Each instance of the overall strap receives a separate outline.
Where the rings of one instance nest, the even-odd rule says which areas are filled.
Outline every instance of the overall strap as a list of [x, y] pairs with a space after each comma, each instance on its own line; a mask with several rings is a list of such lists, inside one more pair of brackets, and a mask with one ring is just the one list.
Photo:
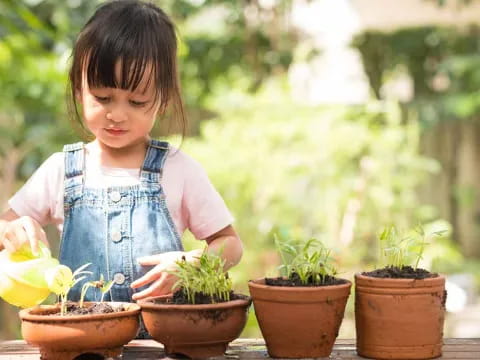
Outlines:
[[78, 185], [83, 185], [84, 173], [84, 168], [85, 164], [84, 159], [84, 145], [82, 141], [77, 143], [65, 145], [63, 149], [64, 154], [65, 174], [64, 180], [65, 182], [65, 191]]
[[152, 139], [149, 144], [144, 162], [141, 169], [141, 174], [140, 176], [142, 183], [153, 183], [158, 184], [160, 180], [164, 164], [169, 150], [169, 146], [168, 142], [161, 141]]

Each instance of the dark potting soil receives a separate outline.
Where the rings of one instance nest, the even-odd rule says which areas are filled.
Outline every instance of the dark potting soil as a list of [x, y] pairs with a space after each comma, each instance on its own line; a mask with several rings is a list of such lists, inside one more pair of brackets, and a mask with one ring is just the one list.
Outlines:
[[379, 278], [398, 278], [417, 279], [421, 279], [437, 277], [439, 275], [436, 273], [432, 273], [424, 269], [419, 268], [415, 269], [410, 266], [396, 267], [392, 266], [388, 266], [381, 269], [376, 269], [372, 271], [368, 272], [363, 272], [362, 275]]
[[[174, 293], [172, 297], [167, 299], [166, 301], [160, 300], [156, 300], [155, 303], [160, 304], [160, 303], [165, 304], [165, 303], [169, 304], [182, 305], [191, 305], [184, 290], [180, 289]], [[209, 304], [225, 302], [224, 300], [216, 296], [212, 297], [208, 295], [201, 293], [196, 293], [195, 296], [195, 304]], [[249, 298], [245, 295], [237, 294], [232, 291], [230, 294], [230, 300], [246, 299]]]
[[[82, 307], [79, 306], [78, 303], [72, 302], [67, 302], [67, 307], [66, 316], [82, 315], [97, 314], [102, 314], [118, 312], [127, 310], [122, 306], [117, 307], [113, 307], [107, 303], [96, 303], [85, 305]], [[48, 315], [57, 315], [60, 313], [58, 312]]]
[[345, 284], [347, 282], [346, 280], [337, 278], [332, 276], [328, 276], [328, 275], [324, 277], [324, 281], [320, 283], [315, 283], [312, 277], [309, 277], [307, 284], [303, 284], [300, 280], [298, 273], [294, 273], [288, 278], [283, 277], [271, 278], [265, 278], [265, 285], [276, 286], [298, 287], [302, 287], [324, 286]]

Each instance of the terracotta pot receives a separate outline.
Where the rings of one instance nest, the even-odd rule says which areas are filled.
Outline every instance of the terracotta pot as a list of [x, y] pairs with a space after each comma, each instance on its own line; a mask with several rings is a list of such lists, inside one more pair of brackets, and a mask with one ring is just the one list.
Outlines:
[[244, 299], [212, 304], [180, 305], [161, 303], [166, 301], [172, 296], [160, 296], [147, 301], [138, 301], [141, 308], [141, 314], [147, 330], [154, 339], [163, 344], [167, 354], [181, 354], [193, 358], [203, 358], [223, 355], [231, 341], [239, 337], [246, 323], [248, 311], [252, 300], [248, 297]]
[[122, 347], [136, 336], [139, 326], [139, 318], [140, 308], [137, 304], [109, 302], [113, 306], [123, 305], [128, 309], [121, 312], [99, 314], [77, 315], [68, 316], [52, 315], [59, 311], [59, 305], [42, 305], [20, 311], [22, 336], [28, 344], [40, 347], [41, 360], [72, 360], [81, 354], [98, 354], [105, 357], [112, 357], [119, 356], [122, 352]]
[[345, 284], [328, 286], [308, 287], [294, 287], [272, 286], [265, 285], [265, 279], [259, 279], [248, 283], [254, 306], [256, 316], [269, 353], [270, 357], [287, 358], [303, 358], [328, 357], [331, 352], [343, 318], [346, 304], [350, 293], [351, 283], [347, 279]]
[[445, 277], [441, 276], [421, 280], [409, 279], [387, 279], [371, 277], [355, 274], [355, 310], [357, 345], [357, 351], [360, 356], [378, 359], [428, 359], [441, 356], [446, 295], [445, 288]]

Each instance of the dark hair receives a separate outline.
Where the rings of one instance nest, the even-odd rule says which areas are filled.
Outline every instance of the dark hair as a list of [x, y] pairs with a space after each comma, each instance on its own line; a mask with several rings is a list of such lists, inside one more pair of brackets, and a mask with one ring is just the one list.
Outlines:
[[[160, 113], [164, 113], [169, 108], [172, 112], [173, 119], [179, 122], [184, 137], [186, 129], [186, 121], [178, 77], [177, 64], [177, 40], [174, 24], [166, 14], [154, 4], [132, 0], [116, 0], [101, 5], [85, 25], [78, 36], [72, 52], [72, 63], [69, 75], [69, 112], [72, 118], [80, 122], [81, 128], [86, 131], [78, 111], [76, 96], [82, 85], [82, 74], [85, 70], [86, 79], [89, 86], [112, 87], [135, 91], [139, 85], [146, 70], [151, 66], [152, 72], [147, 82], [154, 81], [156, 102], [160, 101]], [[121, 61], [121, 78], [116, 80], [115, 71], [115, 65]]]

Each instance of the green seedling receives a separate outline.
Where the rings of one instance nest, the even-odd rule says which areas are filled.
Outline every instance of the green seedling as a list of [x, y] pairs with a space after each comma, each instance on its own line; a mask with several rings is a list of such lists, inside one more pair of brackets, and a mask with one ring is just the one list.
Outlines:
[[100, 302], [102, 303], [104, 301], [104, 297], [106, 293], [110, 290], [114, 283], [115, 282], [111, 281], [106, 282], [104, 279], [103, 274], [100, 275], [100, 280], [87, 282], [82, 286], [81, 295], [79, 303], [80, 308], [83, 308], [84, 298], [89, 288], [101, 289], [100, 290], [102, 295], [101, 296]]
[[318, 285], [324, 283], [328, 276], [332, 277], [336, 275], [337, 271], [333, 265], [333, 259], [331, 255], [331, 250], [325, 247], [321, 241], [312, 238], [305, 242], [289, 240], [280, 241], [275, 234], [274, 239], [275, 245], [282, 259], [282, 264], [279, 268], [289, 280], [293, 278], [295, 273], [299, 276], [300, 282], [304, 285], [311, 283]]
[[47, 270], [45, 277], [49, 289], [53, 292], [59, 296], [61, 305], [60, 311], [61, 315], [66, 315], [66, 306], [68, 294], [71, 288], [80, 281], [84, 279], [87, 274], [91, 274], [93, 273], [85, 270], [91, 263], [89, 263], [82, 266], [77, 269], [72, 273], [71, 269], [64, 265], [59, 265], [54, 268]]
[[172, 290], [183, 289], [187, 297], [189, 303], [195, 304], [195, 295], [202, 293], [210, 297], [212, 303], [219, 299], [223, 301], [229, 301], [232, 288], [232, 283], [224, 269], [225, 260], [220, 255], [210, 252], [204, 251], [198, 259], [198, 263], [187, 262], [185, 257], [176, 262], [177, 266], [177, 270], [170, 272], [178, 277], [177, 282], [173, 285]]
[[381, 233], [379, 237], [380, 245], [380, 255], [381, 263], [388, 267], [395, 267], [401, 269], [406, 266], [413, 266], [415, 270], [417, 269], [421, 259], [423, 259], [424, 252], [426, 247], [429, 243], [428, 240], [435, 236], [442, 236], [445, 232], [444, 230], [440, 231], [436, 231], [428, 234], [424, 231], [423, 227], [419, 225], [415, 228], [407, 232], [399, 232], [395, 226], [386, 227]]

